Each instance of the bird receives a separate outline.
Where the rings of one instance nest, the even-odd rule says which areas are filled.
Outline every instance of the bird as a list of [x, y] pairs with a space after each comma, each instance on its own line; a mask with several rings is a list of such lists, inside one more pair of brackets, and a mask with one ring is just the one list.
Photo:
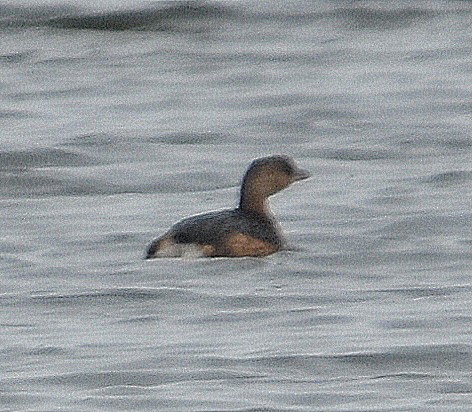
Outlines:
[[189, 217], [176, 223], [165, 233], [152, 241], [147, 250], [146, 259], [165, 257], [183, 257], [187, 256], [206, 257], [264, 257], [274, 253], [281, 249], [285, 242], [278, 224], [268, 206], [268, 198], [295, 182], [306, 179], [311, 176], [309, 172], [296, 166], [295, 162], [291, 157], [284, 155], [273, 155], [253, 160], [244, 175], [241, 187], [239, 204], [236, 208], [210, 212]]

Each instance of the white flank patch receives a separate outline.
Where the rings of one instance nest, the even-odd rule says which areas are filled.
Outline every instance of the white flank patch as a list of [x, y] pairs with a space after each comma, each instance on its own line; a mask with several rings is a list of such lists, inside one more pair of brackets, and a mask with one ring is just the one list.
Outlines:
[[153, 256], [157, 258], [166, 257], [175, 257], [192, 258], [203, 257], [203, 251], [202, 247], [195, 244], [172, 244], [157, 251]]

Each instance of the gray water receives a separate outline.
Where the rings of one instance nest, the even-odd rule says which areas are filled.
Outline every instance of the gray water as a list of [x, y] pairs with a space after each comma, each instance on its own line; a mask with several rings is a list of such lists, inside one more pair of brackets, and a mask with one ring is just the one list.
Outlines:
[[[470, 2], [244, 2], [198, 3], [86, 2], [83, 7], [23, 1], [0, 4], [0, 411], [353, 411], [470, 410], [472, 402], [472, 211], [472, 102], [472, 6]], [[149, 241], [184, 216], [235, 205], [242, 173], [253, 158], [274, 153], [289, 154], [314, 176], [274, 197], [271, 202], [291, 247], [267, 258], [142, 260]]]

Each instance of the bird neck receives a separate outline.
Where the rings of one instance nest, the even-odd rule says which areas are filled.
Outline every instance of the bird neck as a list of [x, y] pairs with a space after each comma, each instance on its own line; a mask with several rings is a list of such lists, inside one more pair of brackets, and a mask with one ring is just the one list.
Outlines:
[[268, 197], [264, 196], [258, 188], [253, 185], [243, 183], [239, 205], [239, 209], [243, 211], [254, 213], [264, 216], [268, 215], [267, 198]]

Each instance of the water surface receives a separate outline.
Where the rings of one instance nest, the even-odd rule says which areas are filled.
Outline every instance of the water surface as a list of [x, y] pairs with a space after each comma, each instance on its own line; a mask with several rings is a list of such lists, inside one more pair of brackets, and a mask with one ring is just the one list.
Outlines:
[[[292, 2], [289, 6], [270, 1], [253, 4], [244, 2], [184, 3], [90, 2], [81, 7], [24, 1], [1, 4], [0, 93], [0, 306], [1, 410], [121, 410], [328, 411], [469, 410], [472, 399], [471, 284], [471, 134], [472, 15], [469, 3]], [[290, 154], [314, 176], [274, 197], [271, 204], [290, 243], [290, 249], [264, 259], [142, 260], [149, 241], [183, 216], [235, 205], [242, 174], [252, 158], [275, 153]]]

